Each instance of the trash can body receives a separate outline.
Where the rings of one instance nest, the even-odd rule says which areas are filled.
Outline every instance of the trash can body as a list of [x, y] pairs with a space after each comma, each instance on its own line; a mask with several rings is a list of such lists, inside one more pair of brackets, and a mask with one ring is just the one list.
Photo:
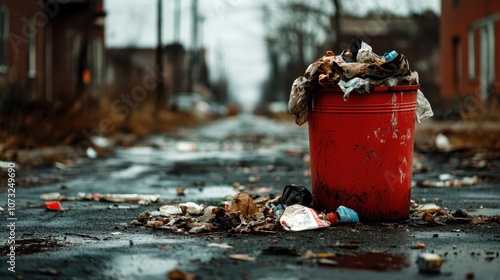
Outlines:
[[351, 208], [356, 211], [361, 221], [395, 221], [409, 218], [412, 175], [412, 170], [414, 139], [414, 126], [417, 91], [420, 85], [409, 85], [411, 86], [375, 87], [373, 92], [365, 94], [351, 93], [348, 100], [344, 103], [342, 91], [338, 88], [323, 88], [313, 93], [312, 102], [308, 113], [313, 203], [315, 209], [333, 212], [341, 205]]

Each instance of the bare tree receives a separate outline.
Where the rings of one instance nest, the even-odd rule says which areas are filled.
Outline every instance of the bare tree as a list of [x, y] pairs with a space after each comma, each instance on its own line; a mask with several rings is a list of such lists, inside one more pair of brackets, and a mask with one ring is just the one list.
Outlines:
[[266, 35], [266, 43], [271, 67], [269, 80], [264, 87], [264, 101], [286, 100], [291, 82], [293, 78], [303, 73], [307, 66], [320, 55], [320, 50], [322, 50], [325, 42], [330, 42], [329, 50], [333, 47], [332, 43], [337, 43], [335, 39], [339, 38], [340, 28], [340, 7], [339, 0], [332, 0], [330, 4], [320, 3], [316, 2], [310, 3], [302, 1], [292, 0], [282, 0], [277, 7], [263, 7], [264, 23], [268, 32]]

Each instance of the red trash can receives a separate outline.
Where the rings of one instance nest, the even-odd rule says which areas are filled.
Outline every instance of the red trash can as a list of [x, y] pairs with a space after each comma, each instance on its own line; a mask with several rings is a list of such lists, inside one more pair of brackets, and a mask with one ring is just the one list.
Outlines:
[[313, 202], [315, 209], [333, 212], [341, 205], [351, 208], [356, 211], [362, 221], [393, 221], [409, 219], [414, 139], [414, 127], [417, 93], [419, 85], [389, 87], [385, 86], [375, 87], [373, 91], [365, 94], [351, 93], [347, 101], [343, 101], [343, 92], [338, 88], [323, 88], [313, 93], [312, 102], [308, 114]]

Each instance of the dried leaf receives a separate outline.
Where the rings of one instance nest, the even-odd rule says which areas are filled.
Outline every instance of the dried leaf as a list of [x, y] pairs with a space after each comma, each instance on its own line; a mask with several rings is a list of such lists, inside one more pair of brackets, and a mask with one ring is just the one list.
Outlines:
[[242, 217], [253, 216], [258, 212], [258, 209], [253, 199], [246, 193], [238, 193], [233, 197], [230, 210], [233, 213], [240, 212]]

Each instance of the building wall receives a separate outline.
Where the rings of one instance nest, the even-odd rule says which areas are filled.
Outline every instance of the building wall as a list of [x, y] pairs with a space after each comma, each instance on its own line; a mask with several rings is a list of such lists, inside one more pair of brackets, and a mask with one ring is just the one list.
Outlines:
[[[500, 1], [494, 0], [467, 1], [451, 0], [442, 0], [441, 29], [440, 33], [441, 55], [441, 92], [444, 97], [452, 97], [469, 95], [473, 94], [485, 100], [489, 97], [484, 94], [494, 95], [498, 95], [500, 90], [500, 42]], [[489, 45], [494, 48], [490, 52], [481, 51], [481, 30], [486, 27], [478, 21], [488, 17], [495, 20], [490, 31], [494, 39], [494, 43]], [[481, 55], [484, 55], [494, 73], [492, 77], [486, 77], [484, 69], [481, 66]], [[469, 42], [470, 37], [469, 32], [473, 34], [473, 42]], [[485, 92], [491, 86], [495, 87], [488, 93]], [[474, 46], [474, 50], [471, 50], [470, 46]], [[471, 64], [473, 59], [474, 65]], [[495, 15], [499, 15], [497, 19]]]
[[0, 82], [5, 83], [20, 83], [31, 87], [34, 83], [34, 79], [28, 76], [28, 55], [29, 41], [33, 39], [35, 44], [39, 43], [42, 36], [40, 33], [41, 27], [34, 30], [30, 30], [30, 21], [35, 12], [41, 9], [37, 1], [18, 1], [0, 0], [0, 7], [6, 7], [8, 20], [7, 21], [7, 32], [8, 36], [6, 44], [7, 48], [7, 68], [0, 71]]
[[[84, 90], [98, 85], [103, 82], [104, 70], [104, 22], [103, 0], [71, 1], [64, 1], [60, 3], [56, 1], [22, 1], [0, 0], [0, 7], [6, 7], [8, 13], [7, 38], [7, 68], [0, 68], [0, 84], [17, 84], [22, 91], [24, 98], [52, 100], [63, 98], [73, 99]], [[83, 73], [88, 70], [88, 80], [83, 79]]]

